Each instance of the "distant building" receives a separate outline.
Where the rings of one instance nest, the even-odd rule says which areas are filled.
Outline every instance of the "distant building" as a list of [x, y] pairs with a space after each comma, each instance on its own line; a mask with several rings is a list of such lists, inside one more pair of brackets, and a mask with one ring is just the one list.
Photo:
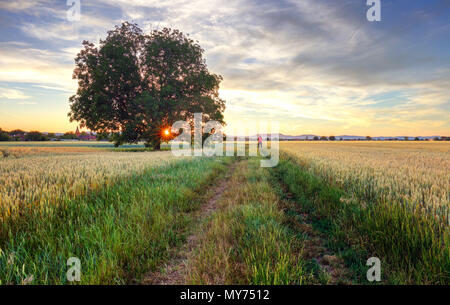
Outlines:
[[94, 141], [96, 140], [96, 136], [91, 133], [90, 134], [86, 133], [84, 134], [80, 133], [78, 126], [77, 127], [75, 133], [76, 137], [80, 140], [83, 141]]

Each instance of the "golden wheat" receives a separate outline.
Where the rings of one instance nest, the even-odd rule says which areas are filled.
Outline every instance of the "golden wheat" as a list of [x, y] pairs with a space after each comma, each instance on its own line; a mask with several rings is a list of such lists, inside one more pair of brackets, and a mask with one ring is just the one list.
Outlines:
[[18, 158], [11, 156], [5, 158], [0, 156], [0, 206], [4, 212], [0, 216], [14, 214], [24, 207], [33, 207], [44, 209], [50, 204], [56, 204], [62, 200], [86, 193], [86, 191], [98, 188], [113, 182], [117, 179], [145, 169], [151, 166], [160, 165], [173, 159], [171, 152], [133, 152], [135, 153], [105, 151], [94, 149], [89, 153], [87, 148], [55, 148], [55, 154], [47, 155], [41, 155], [42, 150], [37, 149], [33, 155], [25, 148], [25, 154]]
[[450, 205], [450, 143], [441, 142], [317, 142], [285, 142], [281, 144], [281, 150], [296, 156], [308, 165], [310, 171], [340, 186], [352, 194], [361, 194], [368, 198], [380, 198], [386, 200], [411, 203], [416, 206], [426, 210], [437, 212], [443, 217], [447, 218]]
[[101, 148], [81, 147], [83, 146], [77, 147], [38, 147], [40, 146], [24, 147], [19, 146], [17, 147], [9, 147], [0, 145], [0, 157], [5, 154], [15, 158], [33, 155], [46, 155], [65, 154], [63, 155], [71, 154], [90, 153], [97, 152], [100, 150], [111, 150], [111, 148]]

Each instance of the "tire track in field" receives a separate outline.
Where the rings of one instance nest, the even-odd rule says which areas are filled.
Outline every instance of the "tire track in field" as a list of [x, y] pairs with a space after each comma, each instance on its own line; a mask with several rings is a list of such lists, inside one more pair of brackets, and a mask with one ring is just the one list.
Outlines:
[[309, 263], [309, 267], [313, 273], [313, 277], [309, 280], [311, 284], [325, 284], [329, 285], [342, 284], [351, 284], [350, 273], [343, 260], [329, 249], [327, 247], [328, 241], [326, 235], [313, 228], [314, 221], [313, 217], [301, 208], [300, 204], [295, 201], [293, 194], [289, 192], [283, 181], [279, 180], [279, 184], [283, 193], [282, 196], [282, 206], [288, 219], [287, 224], [292, 230], [303, 235], [306, 239], [301, 241], [303, 245], [303, 258]]
[[207, 202], [195, 213], [198, 214], [194, 216], [193, 231], [188, 237], [185, 243], [178, 249], [176, 255], [164, 267], [162, 271], [153, 272], [145, 276], [141, 283], [145, 285], [175, 285], [184, 284], [187, 273], [187, 260], [190, 254], [194, 251], [198, 244], [199, 237], [201, 233], [201, 222], [212, 214], [217, 208], [217, 203], [228, 186], [230, 177], [231, 177], [239, 161], [235, 161], [229, 168], [224, 177], [214, 186], [207, 191], [212, 195], [207, 196]]

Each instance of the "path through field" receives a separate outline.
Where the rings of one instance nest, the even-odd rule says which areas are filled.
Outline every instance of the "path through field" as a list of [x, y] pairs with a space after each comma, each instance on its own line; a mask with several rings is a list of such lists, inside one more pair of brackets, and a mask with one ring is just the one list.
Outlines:
[[261, 169], [257, 160], [240, 160], [230, 164], [224, 177], [206, 191], [203, 206], [195, 214], [190, 232], [184, 244], [173, 251], [172, 259], [155, 271], [148, 274], [142, 280], [142, 284], [170, 285], [175, 284], [332, 284], [350, 283], [349, 272], [344, 265], [343, 261], [328, 249], [326, 236], [314, 228], [313, 222], [306, 211], [302, 211], [285, 187], [273, 175], [275, 169]]
[[187, 273], [187, 268], [186, 263], [188, 258], [197, 245], [198, 237], [201, 232], [202, 225], [205, 221], [217, 207], [216, 203], [222, 195], [228, 185], [230, 176], [232, 175], [236, 167], [239, 162], [234, 162], [230, 167], [222, 179], [208, 191], [205, 197], [206, 204], [204, 204], [197, 213], [196, 211], [195, 220], [192, 227], [193, 229], [186, 241], [177, 251], [171, 261], [166, 264], [163, 268], [163, 270], [151, 273], [144, 277], [142, 284], [165, 285], [171, 285], [184, 284]]
[[[83, 264], [81, 284], [254, 284], [258, 285], [313, 284], [378, 284], [367, 281], [368, 259], [375, 256], [382, 262], [381, 284], [449, 284], [450, 246], [448, 219], [448, 155], [448, 143], [418, 144], [401, 144], [330, 143], [331, 149], [323, 143], [286, 143], [276, 168], [261, 168], [259, 157], [175, 158], [170, 152], [126, 151], [109, 151], [83, 147], [49, 149], [41, 146], [39, 150], [10, 146], [0, 161], [0, 225], [0, 284], [39, 284], [68, 284], [66, 258], [77, 257]], [[427, 197], [437, 200], [427, 209]]]

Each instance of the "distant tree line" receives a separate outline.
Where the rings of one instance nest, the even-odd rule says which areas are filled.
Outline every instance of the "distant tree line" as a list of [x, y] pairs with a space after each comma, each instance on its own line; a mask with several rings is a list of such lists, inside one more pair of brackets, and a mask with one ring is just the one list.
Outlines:
[[[73, 140], [77, 140], [80, 138], [73, 132], [67, 132], [63, 134], [56, 135], [55, 133], [44, 133], [37, 131], [31, 131], [27, 132], [19, 129], [17, 129], [10, 131], [6, 131], [0, 128], [0, 141], [50, 141]], [[98, 141], [105, 140], [110, 140], [111, 135], [97, 134], [96, 137]], [[81, 136], [88, 134], [85, 131], [81, 132]]]
[[[38, 131], [31, 131], [27, 132], [17, 129], [10, 131], [6, 131], [0, 128], [0, 141], [50, 141], [73, 140], [80, 139], [74, 132], [67, 132], [63, 134], [56, 135], [55, 133], [42, 133]], [[368, 136], [364, 139], [347, 139], [337, 138], [332, 135], [330, 136], [316, 136], [304, 139], [307, 141], [334, 141], [338, 140], [343, 141], [371, 141], [372, 137]], [[102, 133], [96, 133], [96, 137], [97, 141], [114, 141], [114, 139], [117, 135], [113, 133], [104, 132]], [[450, 141], [450, 137], [446, 136], [439, 137], [434, 137], [432, 141]], [[400, 140], [409, 141], [408, 136], [403, 138], [393, 138], [387, 139], [384, 141], [391, 141]], [[415, 137], [413, 141], [423, 141], [419, 137]], [[80, 135], [87, 135], [87, 133], [83, 131]], [[286, 141], [299, 141], [294, 139]], [[245, 138], [246, 142], [251, 139]], [[226, 138], [224, 134], [224, 142]], [[281, 138], [280, 141], [284, 141]], [[205, 137], [209, 135], [204, 135]]]
[[[280, 141], [371, 141], [373, 140], [371, 136], [366, 136], [365, 139], [361, 138], [350, 139], [340, 138], [332, 135], [328, 137], [326, 136], [315, 136], [310, 138], [306, 137], [306, 139], [280, 139]], [[410, 140], [411, 137], [402, 137], [398, 138], [387, 138], [382, 141], [397, 141], [401, 140], [406, 141], [423, 141], [427, 140], [427, 139], [416, 137], [415, 136], [413, 140]], [[444, 136], [440, 136], [442, 137], [435, 137], [434, 136], [433, 141], [449, 141], [450, 137]]]

